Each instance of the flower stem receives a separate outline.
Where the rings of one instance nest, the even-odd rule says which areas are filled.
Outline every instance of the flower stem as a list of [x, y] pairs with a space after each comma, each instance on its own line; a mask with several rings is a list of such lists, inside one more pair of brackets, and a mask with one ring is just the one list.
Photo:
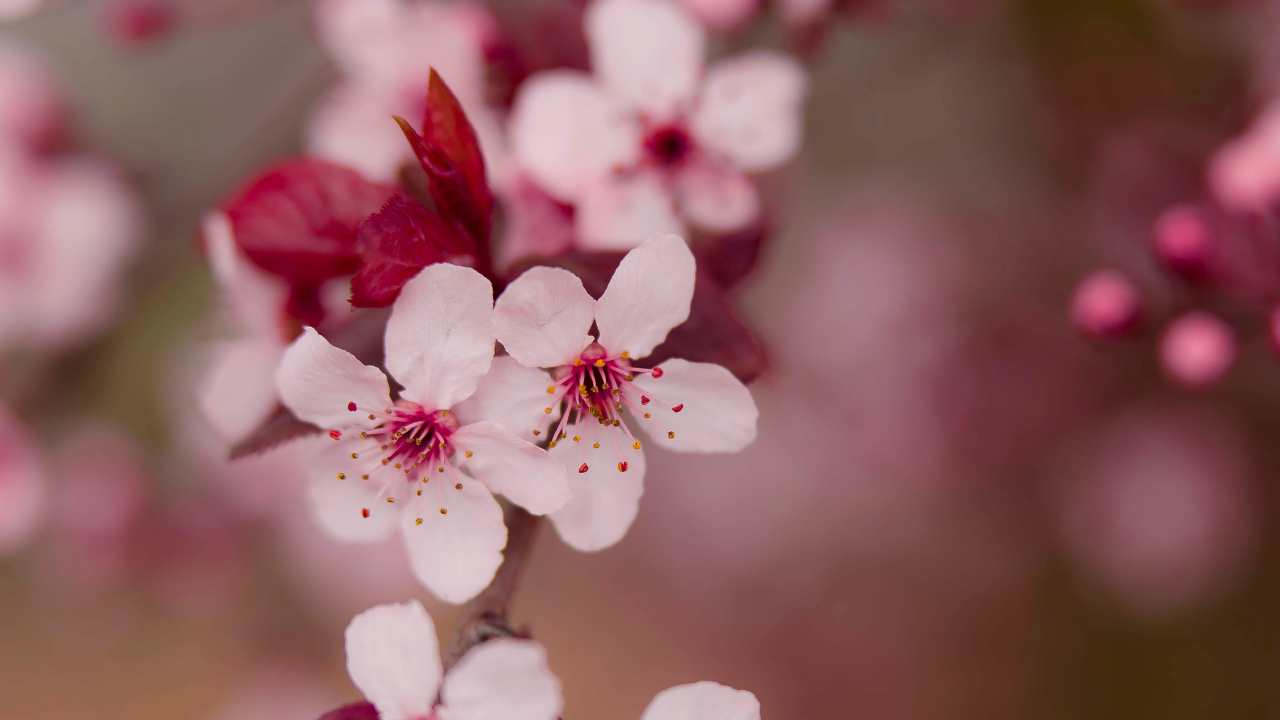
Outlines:
[[541, 525], [541, 518], [513, 505], [506, 514], [508, 537], [504, 560], [489, 587], [467, 604], [469, 618], [460, 629], [452, 650], [446, 661], [446, 670], [451, 667], [476, 645], [498, 637], [516, 637], [524, 635], [512, 627], [508, 616], [510, 604], [520, 582]]

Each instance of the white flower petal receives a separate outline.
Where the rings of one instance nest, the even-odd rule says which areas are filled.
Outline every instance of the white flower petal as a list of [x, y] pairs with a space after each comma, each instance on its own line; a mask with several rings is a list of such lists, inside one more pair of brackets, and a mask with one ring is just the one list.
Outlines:
[[675, 236], [665, 236], [650, 240], [628, 253], [619, 264], [605, 292], [596, 303], [596, 317], [600, 344], [614, 355], [627, 351], [635, 360], [649, 355], [666, 337], [669, 332], [688, 318], [694, 287], [696, 271], [695, 260], [685, 241]]
[[560, 684], [548, 667], [545, 650], [535, 642], [506, 638], [501, 638], [484, 643], [468, 652], [447, 675], [442, 690], [442, 706], [437, 710], [441, 720], [556, 720], [564, 707]]
[[632, 120], [604, 96], [589, 76], [573, 71], [551, 71], [538, 74], [523, 84], [514, 104], [510, 120], [512, 149], [519, 166], [550, 194], [563, 201], [574, 203], [596, 182], [616, 167], [631, 164], [639, 153], [639, 131]]
[[735, 689], [713, 682], [704, 681], [670, 688], [658, 694], [642, 714], [641, 720], [759, 720], [761, 716], [759, 702], [752, 693]]
[[[546, 391], [553, 385], [550, 375], [542, 370], [525, 366], [508, 356], [495, 357], [490, 370], [472, 396], [454, 408], [455, 415], [465, 424], [481, 421], [494, 422], [516, 436], [530, 441], [544, 437], [549, 425], [559, 417], [559, 403], [550, 404], [551, 395]], [[547, 407], [552, 407], [552, 413], [544, 412]]]
[[657, 174], [646, 172], [614, 174], [600, 180], [586, 193], [578, 207], [575, 222], [581, 247], [592, 250], [627, 250], [637, 246], [647, 239], [660, 235], [683, 233], [683, 225], [676, 215], [671, 192]]
[[564, 269], [539, 266], [525, 271], [504, 290], [495, 303], [494, 321], [497, 338], [512, 357], [528, 367], [551, 367], [570, 363], [589, 342], [588, 333], [594, 320], [594, 299], [587, 293], [579, 277]]
[[473, 269], [440, 262], [426, 268], [405, 284], [392, 309], [385, 336], [385, 359], [387, 370], [407, 389], [402, 395], [431, 409], [447, 409], [473, 394], [479, 381], [488, 372], [494, 353], [492, 285], [486, 278]]
[[[384, 539], [395, 529], [402, 505], [385, 502], [388, 495], [402, 503], [408, 500], [408, 490], [403, 491], [404, 498], [396, 498], [395, 493], [386, 492], [388, 477], [375, 453], [371, 452], [353, 460], [350, 453], [375, 449], [357, 441], [343, 440], [317, 452], [309, 462], [310, 483], [308, 493], [318, 523], [332, 538], [345, 542], [373, 542]], [[393, 477], [392, 482], [404, 484], [402, 477]]]
[[770, 169], [791, 158], [797, 151], [801, 142], [803, 120], [802, 107], [807, 85], [807, 77], [802, 67], [789, 56], [769, 51], [757, 51], [719, 62], [711, 68], [692, 122], [694, 133], [700, 143], [728, 156], [742, 169], [751, 172]]
[[605, 86], [611, 97], [658, 120], [665, 120], [688, 106], [695, 94], [701, 77], [705, 47], [705, 36], [701, 25], [679, 6], [668, 0], [598, 0], [587, 8], [585, 24], [593, 71]]
[[729, 232], [743, 228], [756, 220], [760, 212], [760, 201], [754, 185], [739, 171], [721, 164], [706, 162], [699, 162], [683, 170], [676, 179], [680, 210], [691, 223], [701, 228], [715, 232]]
[[278, 344], [283, 340], [278, 313], [270, 309], [283, 309], [288, 291], [284, 283], [254, 266], [236, 245], [230, 221], [224, 213], [218, 212], [206, 215], [201, 229], [211, 270], [223, 301], [234, 315], [237, 322], [249, 333], [259, 338], [275, 340]]
[[567, 428], [567, 437], [559, 442], [550, 452], [565, 468], [571, 494], [569, 502], [560, 510], [549, 516], [561, 538], [570, 546], [582, 551], [597, 551], [617, 543], [623, 538], [637, 515], [646, 466], [643, 452], [633, 446], [634, 440], [620, 428], [604, 427], [592, 419]]
[[348, 672], [353, 682], [377, 709], [381, 720], [406, 720], [424, 717], [430, 713], [443, 674], [435, 629], [430, 617], [420, 603], [413, 601], [407, 603], [375, 606], [357, 615], [346, 628], [345, 638]]
[[410, 148], [392, 116], [406, 113], [407, 109], [399, 106], [396, 98], [357, 83], [347, 83], [338, 86], [322, 99], [312, 114], [306, 128], [306, 145], [311, 154], [348, 166], [372, 180], [391, 183], [396, 181], [401, 168], [412, 159]]
[[[363, 364], [351, 354], [332, 345], [313, 328], [308, 327], [286, 350], [276, 372], [276, 386], [282, 401], [298, 418], [326, 429], [368, 426], [367, 412], [384, 412], [391, 404], [387, 378], [380, 370]], [[353, 402], [356, 410], [350, 409]]]
[[499, 493], [534, 515], [544, 515], [559, 509], [568, 501], [569, 491], [563, 467], [544, 450], [519, 438], [496, 424], [489, 422], [479, 422], [461, 427], [449, 440], [465, 455], [458, 461], [470, 475], [486, 485], [492, 492]]
[[275, 341], [250, 338], [242, 340], [218, 344], [212, 351], [212, 361], [201, 383], [198, 400], [200, 411], [216, 432], [225, 440], [237, 442], [259, 426], [275, 408], [278, 403], [275, 380], [276, 369], [280, 362], [284, 351], [283, 345]]
[[424, 477], [429, 479], [426, 484], [418, 484], [423, 494], [414, 496], [408, 510], [402, 514], [401, 526], [415, 576], [435, 595], [446, 602], [457, 604], [467, 601], [482, 591], [492, 580], [502, 561], [507, 535], [501, 507], [483, 484], [464, 475], [446, 464], [444, 473], [428, 470]]
[[[660, 379], [648, 374], [637, 374], [633, 385], [651, 401], [641, 406], [635, 393], [627, 395], [635, 411], [642, 418], [638, 422], [650, 435], [658, 446], [685, 452], [737, 452], [753, 442], [757, 432], [758, 411], [750, 391], [730, 372], [720, 365], [674, 359], [657, 366], [663, 371]], [[651, 418], [642, 419], [647, 411]]]

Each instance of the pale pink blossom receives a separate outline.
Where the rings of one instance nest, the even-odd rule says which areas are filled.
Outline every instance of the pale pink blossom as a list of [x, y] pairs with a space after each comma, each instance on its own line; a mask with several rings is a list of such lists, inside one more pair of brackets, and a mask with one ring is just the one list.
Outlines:
[[[564, 505], [568, 492], [563, 470], [550, 455], [467, 408], [454, 408], [474, 395], [493, 362], [494, 344], [492, 288], [490, 282], [473, 269], [436, 263], [407, 283], [393, 306], [385, 337], [385, 367], [404, 389], [393, 402], [386, 375], [331, 344], [310, 327], [287, 350], [276, 376], [281, 399], [297, 417], [327, 430], [335, 443], [313, 461], [312, 501], [324, 526], [339, 539], [359, 542], [386, 538], [399, 524], [416, 575], [436, 595], [454, 604], [471, 598], [488, 584], [500, 563], [507, 538], [503, 512], [491, 493], [498, 492], [535, 515], [552, 512]], [[497, 414], [522, 400], [489, 383], [481, 393], [487, 411]]]
[[752, 693], [728, 687], [714, 682], [702, 681], [673, 687], [658, 693], [642, 714], [640, 720], [760, 720], [761, 710], [757, 699]]
[[548, 668], [545, 650], [536, 642], [511, 638], [492, 639], [470, 650], [447, 674], [443, 671], [434, 624], [420, 602], [376, 606], [356, 616], [346, 629], [347, 670], [352, 680], [384, 720], [556, 720], [563, 708], [560, 683]]
[[597, 0], [586, 11], [585, 24], [594, 75], [565, 70], [547, 71], [528, 79], [517, 96], [511, 120], [511, 142], [516, 164], [558, 199], [576, 206], [576, 224], [581, 244], [591, 248], [628, 249], [659, 233], [681, 233], [687, 224], [719, 233], [749, 226], [760, 214], [760, 199], [747, 174], [776, 168], [795, 154], [800, 143], [806, 75], [796, 61], [776, 52], [758, 51], [719, 61], [704, 70], [705, 31], [684, 9], [669, 0]]
[[1189, 386], [1200, 387], [1212, 384], [1223, 377], [1235, 361], [1237, 353], [1235, 334], [1231, 327], [1217, 317], [1207, 312], [1198, 310], [1187, 313], [1170, 323], [1160, 341], [1160, 358], [1165, 371], [1171, 378]]
[[11, 20], [21, 18], [32, 14], [45, 5], [45, 0], [0, 0], [0, 20]]
[[[684, 240], [670, 235], [645, 242], [623, 257], [602, 297], [593, 300], [577, 276], [563, 269], [535, 266], [506, 288], [494, 307], [497, 335], [511, 357], [496, 360], [485, 385], [491, 390], [477, 395], [470, 404], [511, 431], [536, 439], [549, 432], [549, 448], [568, 473], [572, 499], [550, 518], [563, 540], [579, 550], [599, 550], [620, 541], [634, 520], [642, 491], [646, 464], [641, 442], [630, 429], [639, 426], [658, 445], [682, 452], [737, 452], [755, 439], [758, 412], [750, 391], [726, 369], [718, 365], [674, 359], [648, 369], [633, 364], [651, 354], [672, 329], [687, 320], [695, 281], [695, 261]], [[489, 398], [500, 394], [503, 408]], [[599, 336], [589, 335], [594, 322]]]
[[139, 243], [141, 231], [141, 213], [135, 197], [116, 173], [100, 162], [86, 158], [38, 160], [17, 152], [0, 153], [0, 347], [21, 346], [55, 351], [85, 340], [112, 321], [120, 303], [121, 276]]
[[498, 184], [502, 175], [503, 151], [499, 126], [485, 99], [485, 43], [494, 31], [492, 16], [481, 5], [463, 2], [410, 2], [406, 0], [320, 0], [315, 11], [320, 39], [342, 71], [343, 79], [318, 106], [307, 129], [307, 146], [313, 154], [353, 167], [375, 181], [394, 181], [402, 167], [413, 159], [410, 147], [392, 118], [394, 114], [417, 120], [423, 109], [429, 71], [434, 67], [464, 106], [482, 144], [492, 179]]
[[1071, 452], [1074, 465], [1060, 489], [1060, 528], [1066, 550], [1088, 580], [1133, 610], [1144, 614], [1162, 616], [1192, 607], [1226, 588], [1245, 566], [1256, 539], [1258, 527], [1256, 480], [1237, 433], [1217, 417], [1176, 407], [1149, 407], [1123, 414]]
[[[56, 83], [39, 59], [20, 46], [6, 43], [0, 45], [0, 144], [18, 146], [29, 149], [40, 149], [54, 139], [61, 129], [64, 119], [65, 107]], [[0, 0], [0, 17], [4, 16], [6, 11], [2, 0]]]
[[6, 407], [0, 404], [0, 555], [16, 551], [26, 544], [43, 521], [47, 495], [45, 471], [34, 440], [16, 418], [10, 415]]
[[1235, 210], [1262, 211], [1280, 196], [1280, 103], [1275, 103], [1264, 110], [1251, 127], [1241, 136], [1225, 144], [1212, 159], [1208, 174], [1209, 183], [1219, 201], [1224, 205]]

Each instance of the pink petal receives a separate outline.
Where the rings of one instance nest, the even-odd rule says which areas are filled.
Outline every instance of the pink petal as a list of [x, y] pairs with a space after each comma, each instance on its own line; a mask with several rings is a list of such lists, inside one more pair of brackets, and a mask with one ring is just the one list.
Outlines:
[[381, 720], [408, 720], [424, 717], [430, 713], [443, 673], [439, 653], [436, 632], [430, 617], [420, 603], [413, 601], [407, 603], [376, 606], [357, 615], [347, 627], [345, 635], [348, 672], [352, 680], [368, 700], [376, 706]]
[[[332, 538], [345, 542], [369, 543], [385, 539], [391, 534], [400, 518], [402, 508], [410, 494], [408, 488], [398, 496], [388, 488], [386, 474], [377, 472], [381, 469], [380, 459], [374, 456], [351, 458], [360, 449], [358, 442], [338, 441], [312, 454], [309, 464], [310, 485], [308, 495], [318, 523]], [[391, 482], [402, 485], [403, 479], [396, 476]], [[388, 495], [396, 501], [387, 503]]]
[[741, 229], [755, 221], [760, 214], [760, 202], [755, 188], [751, 181], [736, 169], [718, 163], [702, 162], [682, 170], [677, 179], [679, 206], [682, 214], [695, 226], [718, 233], [726, 233]]
[[558, 199], [573, 203], [597, 181], [617, 166], [632, 164], [639, 153], [639, 129], [603, 95], [589, 76], [573, 71], [551, 71], [536, 75], [522, 85], [514, 104], [510, 121], [512, 150], [520, 167], [549, 193]]
[[46, 503], [45, 475], [33, 440], [4, 407], [0, 405], [0, 554], [12, 552], [25, 545], [42, 520]]
[[750, 392], [732, 373], [719, 365], [674, 359], [657, 366], [662, 370], [661, 378], [648, 374], [638, 374], [633, 384], [652, 401], [635, 411], [649, 414], [648, 418], [641, 416], [637, 423], [649, 433], [655, 445], [684, 452], [738, 452], [754, 441], [757, 431], [758, 410]]
[[600, 343], [611, 353], [629, 352], [632, 358], [643, 358], [665, 339], [670, 331], [688, 318], [694, 288], [696, 269], [693, 256], [684, 240], [675, 236], [665, 236], [650, 240], [628, 253], [618, 265], [605, 292], [597, 302], [596, 317]]
[[446, 602], [457, 604], [470, 600], [489, 584], [502, 561], [502, 551], [506, 544], [507, 534], [501, 507], [483, 484], [446, 465], [443, 473], [429, 473], [428, 483], [420, 485], [422, 496], [415, 495], [400, 523], [414, 573], [431, 592]]
[[761, 712], [758, 700], [752, 693], [731, 688], [713, 682], [704, 681], [670, 688], [658, 694], [642, 714], [641, 720], [759, 720]]
[[506, 638], [501, 638], [479, 645], [466, 654], [450, 672], [445, 679], [442, 691], [442, 704], [437, 713], [441, 720], [556, 720], [564, 707], [560, 684], [548, 667], [545, 650], [535, 642]]
[[494, 352], [492, 284], [473, 269], [440, 262], [428, 267], [405, 284], [392, 309], [385, 336], [385, 361], [388, 371], [406, 388], [404, 396], [431, 409], [447, 409], [473, 394], [479, 381], [489, 370]]
[[[308, 327], [286, 350], [276, 373], [276, 386], [282, 401], [298, 418], [324, 429], [334, 429], [367, 426], [370, 422], [367, 418], [368, 413], [385, 411], [391, 404], [387, 377], [377, 368], [364, 365], [351, 354], [332, 345], [312, 328]], [[353, 402], [356, 410], [349, 409]]]
[[[542, 437], [550, 423], [559, 418], [559, 407], [549, 402], [551, 396], [547, 391], [552, 384], [551, 376], [543, 370], [527, 367], [508, 356], [495, 357], [489, 373], [484, 377], [475, 393], [453, 409], [463, 424], [482, 421], [491, 421], [518, 437], [530, 440]], [[552, 413], [545, 413], [546, 407], [552, 407]]]
[[592, 419], [569, 427], [564, 438], [549, 452], [564, 466], [571, 493], [569, 503], [549, 517], [560, 536], [569, 546], [582, 551], [597, 551], [616, 544], [624, 537], [637, 515], [646, 467], [644, 453], [633, 446], [634, 440], [620, 428], [604, 427]]
[[624, 174], [614, 174], [599, 180], [582, 198], [577, 210], [576, 223], [580, 245], [587, 250], [627, 250], [637, 246], [646, 239], [665, 234], [683, 234], [683, 225], [676, 215], [671, 192], [661, 177], [648, 171]]
[[527, 270], [506, 288], [495, 303], [494, 320], [497, 337], [509, 354], [522, 364], [531, 367], [550, 367], [570, 363], [590, 341], [588, 333], [594, 320], [594, 299], [586, 292], [580, 279], [568, 270], [540, 266]]
[[799, 148], [803, 129], [802, 104], [806, 93], [807, 77], [802, 67], [791, 57], [771, 51], [756, 51], [717, 63], [710, 69], [693, 122], [694, 132], [700, 142], [732, 159], [741, 169], [752, 172], [773, 168], [792, 157]]
[[656, 120], [668, 119], [691, 104], [701, 77], [704, 55], [705, 38], [702, 27], [678, 5], [668, 0], [600, 0], [589, 6], [585, 19], [585, 29], [591, 53], [592, 69], [612, 98], [630, 108], [644, 112]]
[[491, 422], [477, 422], [460, 428], [450, 440], [465, 456], [458, 461], [468, 474], [485, 484], [492, 492], [499, 493], [534, 515], [544, 515], [564, 507], [570, 494], [563, 467], [543, 449], [517, 437], [510, 432]]
[[288, 293], [285, 283], [255, 267], [237, 247], [229, 219], [222, 212], [212, 212], [205, 217], [201, 226], [201, 234], [208, 261], [222, 300], [243, 328], [258, 339], [281, 341], [281, 318]]
[[222, 439], [232, 442], [241, 440], [264, 422], [278, 404], [275, 380], [275, 373], [284, 352], [284, 344], [273, 340], [246, 339], [220, 344], [213, 349], [212, 364], [201, 383], [198, 400], [202, 414]]
[[323, 98], [312, 114], [306, 130], [306, 142], [309, 153], [354, 168], [371, 180], [390, 183], [396, 181], [399, 171], [411, 160], [411, 153], [401, 132], [390, 116], [408, 111], [400, 103], [398, 97], [376, 92], [367, 86], [349, 83], [340, 85]]
[[33, 13], [45, 4], [45, 0], [0, 0], [0, 19], [10, 20], [20, 18]]
[[726, 30], [734, 28], [747, 20], [759, 10], [760, 0], [683, 0], [684, 6], [702, 22], [709, 27], [718, 30]]

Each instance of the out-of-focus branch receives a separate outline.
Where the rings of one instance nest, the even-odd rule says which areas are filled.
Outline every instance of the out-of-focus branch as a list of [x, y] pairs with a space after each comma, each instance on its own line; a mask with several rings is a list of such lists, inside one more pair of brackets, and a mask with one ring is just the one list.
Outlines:
[[467, 605], [469, 618], [460, 630], [453, 648], [445, 662], [446, 670], [451, 667], [476, 645], [497, 637], [513, 637], [521, 634], [510, 625], [508, 613], [512, 599], [518, 587], [541, 525], [541, 518], [533, 515], [518, 507], [512, 506], [506, 514], [508, 541], [503, 562], [489, 587]]

